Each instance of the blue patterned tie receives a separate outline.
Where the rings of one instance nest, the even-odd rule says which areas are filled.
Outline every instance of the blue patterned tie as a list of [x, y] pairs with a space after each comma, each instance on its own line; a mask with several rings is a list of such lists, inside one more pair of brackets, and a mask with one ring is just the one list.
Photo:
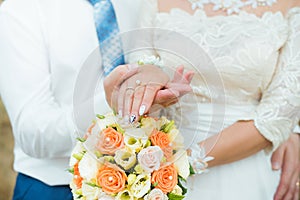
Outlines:
[[96, 26], [97, 34], [100, 46], [100, 50], [102, 58], [102, 62], [105, 75], [107, 75], [117, 66], [125, 63], [123, 54], [122, 47], [121, 39], [119, 34], [119, 30], [115, 13], [113, 6], [110, 0], [88, 0], [94, 7], [94, 18]]

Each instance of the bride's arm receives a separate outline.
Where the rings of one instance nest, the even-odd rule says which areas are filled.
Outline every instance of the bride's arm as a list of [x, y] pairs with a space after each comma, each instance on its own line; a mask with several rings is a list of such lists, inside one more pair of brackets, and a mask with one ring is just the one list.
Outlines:
[[220, 165], [236, 161], [247, 157], [255, 153], [272, 145], [272, 143], [263, 136], [254, 125], [254, 121], [239, 121], [225, 129], [220, 133], [209, 138], [202, 142], [201, 143], [206, 150], [209, 156], [213, 156], [215, 159], [209, 162], [209, 167], [214, 167], [212, 166]]
[[289, 19], [290, 27], [289, 37], [285, 45], [281, 50], [281, 53], [277, 71], [275, 73], [271, 83], [267, 89], [263, 94], [262, 98], [256, 109], [256, 116], [250, 121], [239, 121], [224, 130], [220, 133], [202, 142], [204, 146], [215, 159], [208, 164], [212, 166], [220, 165], [242, 159], [259, 151], [266, 148], [268, 150], [275, 149], [288, 138], [299, 119], [300, 101], [300, 46], [300, 11], [295, 9], [296, 10], [291, 10]]

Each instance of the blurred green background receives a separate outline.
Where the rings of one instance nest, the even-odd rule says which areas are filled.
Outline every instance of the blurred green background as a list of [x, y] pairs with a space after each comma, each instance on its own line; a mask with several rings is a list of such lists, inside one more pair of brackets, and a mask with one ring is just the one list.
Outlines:
[[[16, 173], [13, 170], [13, 136], [8, 116], [2, 103], [0, 97], [0, 159], [0, 182], [1, 180], [0, 189], [0, 200], [7, 200], [11, 199], [13, 193], [13, 189], [15, 182]], [[3, 0], [0, 0], [0, 5], [2, 1]]]

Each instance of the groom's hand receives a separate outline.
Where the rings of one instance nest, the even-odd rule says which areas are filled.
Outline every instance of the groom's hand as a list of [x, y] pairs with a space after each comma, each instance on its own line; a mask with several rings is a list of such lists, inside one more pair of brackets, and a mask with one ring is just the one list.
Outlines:
[[299, 160], [300, 152], [299, 154], [300, 147], [299, 134], [292, 134], [289, 139], [276, 150], [273, 154], [271, 159], [272, 163], [272, 168], [275, 170], [281, 170], [281, 177], [279, 185], [276, 192], [274, 196], [274, 200], [299, 200], [299, 182], [300, 164]]

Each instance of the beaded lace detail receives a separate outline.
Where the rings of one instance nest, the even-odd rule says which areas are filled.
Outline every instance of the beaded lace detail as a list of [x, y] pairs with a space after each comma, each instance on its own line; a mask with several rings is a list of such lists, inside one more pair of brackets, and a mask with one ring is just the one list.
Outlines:
[[242, 7], [249, 6], [253, 6], [251, 7], [256, 8], [259, 6], [271, 6], [275, 3], [278, 1], [276, 0], [232, 0], [189, 0], [192, 4], [192, 9], [196, 9], [198, 8], [203, 9], [205, 5], [209, 4], [213, 4], [214, 5], [213, 9], [214, 11], [221, 10], [225, 10], [227, 13], [229, 15], [233, 13], [239, 13]]

